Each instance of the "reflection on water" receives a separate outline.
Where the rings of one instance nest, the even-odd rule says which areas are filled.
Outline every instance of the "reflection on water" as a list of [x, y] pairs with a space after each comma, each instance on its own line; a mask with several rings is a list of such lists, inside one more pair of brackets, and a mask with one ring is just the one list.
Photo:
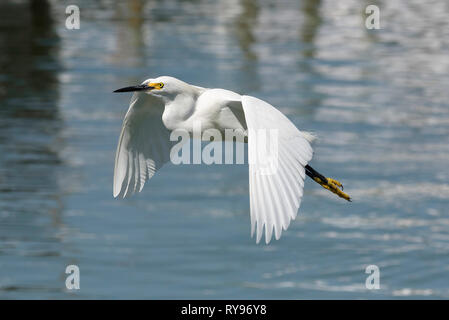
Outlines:
[[[449, 286], [445, 280], [448, 262], [449, 136], [449, 39], [448, 5], [445, 1], [434, 1], [431, 7], [416, 1], [375, 2], [381, 9], [381, 31], [369, 31], [364, 28], [364, 5], [358, 1], [265, 1], [244, 0], [222, 1], [78, 1], [82, 18], [80, 30], [65, 30], [65, 4], [54, 1], [36, 0], [27, 2], [3, 1], [0, 5], [0, 289], [0, 298], [393, 298], [414, 297], [449, 298]], [[226, 88], [266, 99], [287, 114], [299, 127], [318, 133], [313, 166], [326, 174], [340, 178], [355, 201], [349, 206], [308, 181], [300, 214], [280, 241], [258, 246], [249, 237], [249, 208], [246, 166], [167, 166], [148, 183], [141, 194], [128, 200], [112, 200], [112, 175], [115, 146], [130, 96], [111, 94], [112, 90], [162, 74], [172, 75], [201, 86]], [[82, 289], [75, 293], [64, 290], [65, 268], [69, 264], [80, 265]], [[381, 291], [366, 290], [364, 267], [371, 263], [381, 267]]]
[[38, 290], [49, 291], [52, 287], [39, 282], [45, 277], [45, 259], [41, 265], [36, 264], [36, 271], [41, 271], [42, 275], [28, 273], [29, 280], [23, 284], [6, 280], [11, 278], [11, 274], [22, 271], [23, 266], [33, 257], [51, 257], [60, 255], [57, 233], [60, 225], [63, 205], [62, 190], [58, 182], [58, 174], [62, 161], [59, 155], [61, 121], [58, 108], [59, 91], [57, 73], [61, 67], [58, 59], [60, 40], [54, 28], [55, 23], [50, 13], [50, 4], [46, 1], [31, 1], [27, 3], [3, 2], [0, 6], [0, 45], [2, 54], [0, 62], [1, 75], [0, 80], [0, 235], [1, 278], [0, 289], [16, 291]]
[[312, 0], [304, 1], [303, 0], [302, 9], [304, 21], [299, 31], [300, 35], [300, 41], [308, 47], [302, 51], [305, 58], [313, 58], [315, 55], [315, 46], [314, 48], [315, 39], [318, 29], [322, 21], [319, 14], [321, 0], [316, 1]]

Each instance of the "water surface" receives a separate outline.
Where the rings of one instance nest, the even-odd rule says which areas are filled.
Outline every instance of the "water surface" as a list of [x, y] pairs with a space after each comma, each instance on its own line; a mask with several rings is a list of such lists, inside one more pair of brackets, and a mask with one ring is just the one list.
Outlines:
[[[439, 298], [449, 298], [449, 90], [449, 7], [446, 1], [374, 1], [381, 9], [381, 30], [367, 30], [364, 26], [365, 1], [214, 1], [210, 0], [184, 1], [80, 1], [81, 30], [65, 29], [66, 1], [1, 2], [0, 16], [0, 298], [23, 299], [212, 298], [308, 299]], [[130, 94], [113, 95], [112, 90], [160, 75], [171, 75], [200, 86], [225, 88], [261, 98], [280, 108], [299, 128], [315, 132], [319, 138], [311, 165], [324, 174], [340, 179], [355, 202], [349, 204], [307, 180], [299, 214], [278, 242], [256, 245], [250, 234], [247, 166], [166, 165], [145, 187], [141, 194], [126, 200], [112, 199], [112, 181], [115, 148]], [[65, 267], [71, 263], [80, 266], [81, 289], [73, 293], [65, 289]], [[365, 289], [365, 266], [378, 265], [381, 273], [381, 290]]]

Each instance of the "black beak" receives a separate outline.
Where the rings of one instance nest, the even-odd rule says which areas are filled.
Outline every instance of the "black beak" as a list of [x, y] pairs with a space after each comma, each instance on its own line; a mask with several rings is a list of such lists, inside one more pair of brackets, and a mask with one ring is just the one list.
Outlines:
[[142, 85], [131, 86], [118, 89], [112, 92], [114, 92], [118, 93], [123, 92], [128, 92], [141, 91], [149, 89], [153, 89], [152, 88], [145, 84], [140, 84]]

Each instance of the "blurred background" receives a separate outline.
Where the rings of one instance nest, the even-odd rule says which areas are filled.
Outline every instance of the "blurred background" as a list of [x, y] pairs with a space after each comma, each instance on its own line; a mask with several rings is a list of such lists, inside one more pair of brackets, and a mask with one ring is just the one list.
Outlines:
[[[0, 298], [15, 299], [114, 299], [118, 298], [305, 299], [449, 298], [449, 5], [445, 0], [344, 1], [316, 0], [230, 0], [99, 1], [3, 0], [0, 6]], [[279, 241], [257, 245], [250, 235], [247, 165], [166, 165], [145, 187], [142, 193], [127, 200], [112, 199], [114, 153], [121, 125], [131, 94], [112, 94], [113, 90], [161, 75], [171, 75], [200, 86], [225, 88], [264, 99], [283, 111], [299, 128], [315, 132], [319, 138], [311, 165], [324, 174], [342, 181], [355, 202], [347, 203], [308, 180], [299, 214]], [[81, 290], [68, 291], [65, 287], [65, 267], [71, 263], [80, 266]], [[380, 268], [380, 290], [365, 289], [365, 266], [373, 264]], [[380, 30], [365, 29], [365, 8], [372, 3], [380, 8]], [[66, 5], [80, 6], [81, 29], [66, 30]]]

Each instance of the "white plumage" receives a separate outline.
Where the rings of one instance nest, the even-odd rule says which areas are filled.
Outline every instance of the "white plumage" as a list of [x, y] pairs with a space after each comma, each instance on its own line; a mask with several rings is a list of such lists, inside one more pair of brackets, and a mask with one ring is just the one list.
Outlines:
[[[312, 157], [313, 151], [309, 143], [313, 138], [312, 134], [300, 132], [291, 121], [278, 110], [262, 100], [221, 89], [208, 89], [190, 85], [177, 79], [163, 76], [158, 78], [145, 80], [141, 85], [117, 90], [117, 92], [138, 91], [134, 93], [127, 113], [125, 117], [116, 153], [113, 192], [114, 197], [125, 197], [137, 191], [141, 191], [146, 181], [152, 177], [157, 170], [170, 160], [170, 150], [173, 144], [169, 138], [171, 130], [182, 129], [192, 133], [195, 122], [201, 122], [201, 130], [216, 129], [223, 133], [225, 129], [241, 129], [248, 138], [250, 210], [251, 222], [251, 235], [256, 234], [256, 241], [259, 242], [265, 230], [265, 239], [268, 244], [274, 234], [276, 239], [280, 238], [282, 231], [287, 229], [292, 219], [296, 217], [303, 193], [305, 174], [305, 167]], [[264, 172], [265, 163], [257, 156], [260, 152], [260, 144], [256, 142], [256, 132], [260, 130], [275, 130], [277, 134], [277, 170], [268, 173]]]

